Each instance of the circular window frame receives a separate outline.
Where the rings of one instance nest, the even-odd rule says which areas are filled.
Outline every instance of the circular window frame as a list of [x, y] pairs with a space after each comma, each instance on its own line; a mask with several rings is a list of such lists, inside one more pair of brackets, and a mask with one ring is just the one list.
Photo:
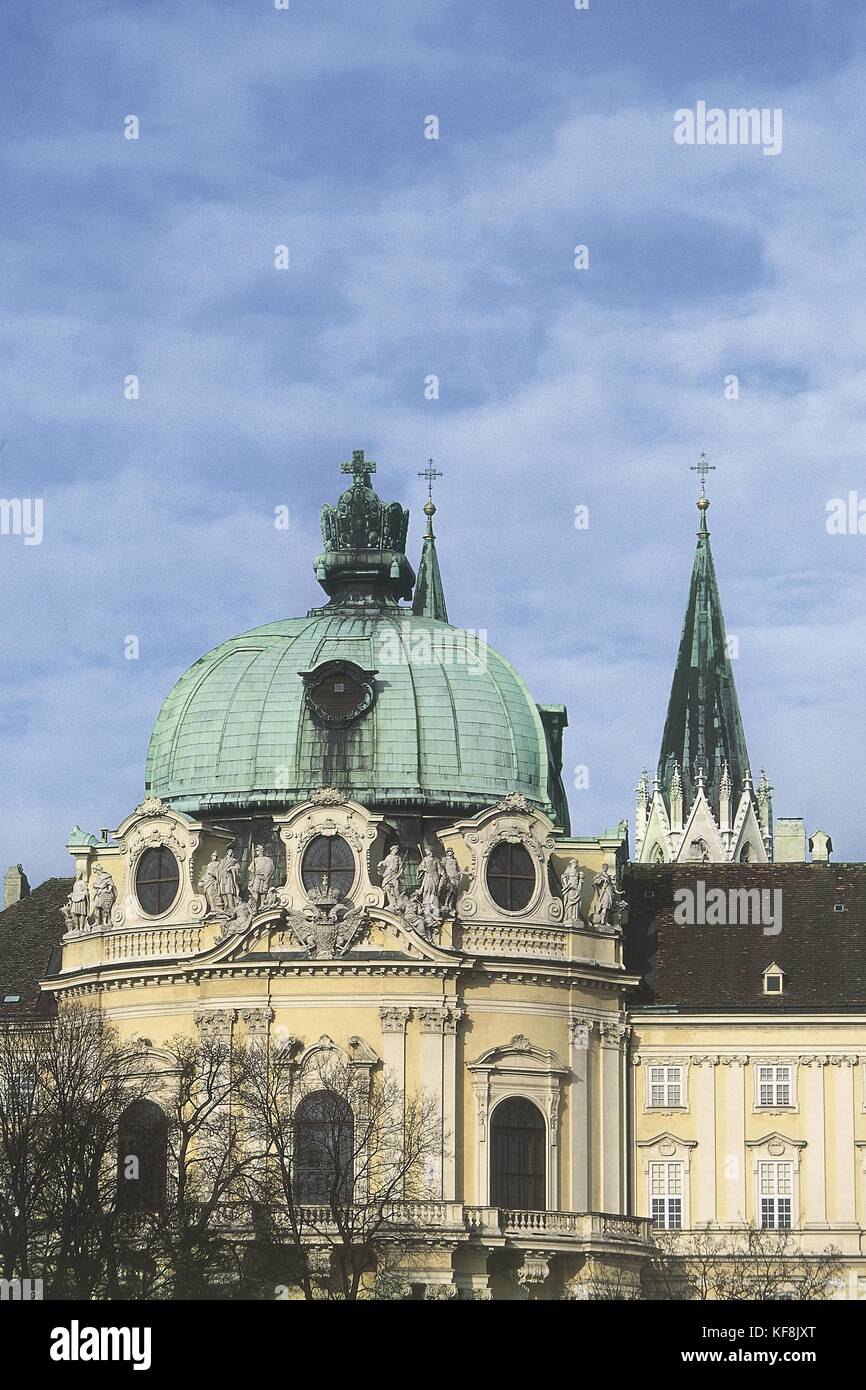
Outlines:
[[[365, 669], [350, 661], [343, 659], [334, 659], [322, 663], [307, 671], [298, 672], [304, 684], [304, 698], [306, 707], [318, 724], [334, 727], [347, 727], [367, 714], [374, 704], [376, 697], [375, 669]], [[360, 697], [353, 706], [341, 711], [330, 709], [316, 701], [315, 692], [324, 681], [341, 679], [349, 681], [359, 689]]]
[[[160, 921], [169, 915], [175, 908], [181, 895], [183, 884], [182, 863], [174, 851], [166, 842], [144, 845], [136, 860], [133, 871], [133, 887], [135, 899], [139, 912], [150, 921]], [[160, 851], [169, 855], [175, 864], [177, 871], [177, 887], [174, 895], [167, 907], [156, 913], [148, 911], [143, 904], [139, 891], [139, 876], [145, 859], [148, 853]]]
[[[351, 856], [352, 878], [347, 888], [341, 895], [341, 902], [350, 898], [358, 883], [360, 867], [357, 854], [344, 834], [338, 830], [329, 835], [320, 828], [316, 828], [301, 848], [298, 872], [302, 890], [311, 901], [319, 890], [315, 887], [308, 887], [305, 881], [305, 862], [310, 851], [318, 839], [332, 845], [336, 841], [342, 841]], [[348, 866], [343, 870], [338, 868], [337, 872], [349, 872]]]
[[[517, 917], [526, 914], [532, 910], [543, 887], [542, 874], [535, 858], [523, 839], [515, 841], [503, 836], [491, 845], [484, 862], [483, 880], [485, 891], [495, 910], [511, 917]], [[501, 846], [510, 846], [512, 850], [516, 848], [524, 851], [532, 867], [534, 879], [532, 887], [526, 902], [523, 906], [515, 908], [505, 907], [496, 900], [490, 886], [489, 876], [492, 857]]]

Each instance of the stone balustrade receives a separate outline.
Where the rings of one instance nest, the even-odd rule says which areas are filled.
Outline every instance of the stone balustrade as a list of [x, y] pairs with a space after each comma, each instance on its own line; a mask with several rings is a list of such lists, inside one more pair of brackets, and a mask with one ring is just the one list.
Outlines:
[[202, 939], [205, 928], [200, 924], [193, 925], [146, 928], [113, 929], [104, 933], [104, 963], [130, 961], [172, 959], [194, 955], [202, 949]]

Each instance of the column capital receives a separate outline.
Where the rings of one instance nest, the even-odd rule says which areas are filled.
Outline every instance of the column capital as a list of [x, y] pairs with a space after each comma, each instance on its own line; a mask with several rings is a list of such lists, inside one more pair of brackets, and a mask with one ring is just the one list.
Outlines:
[[237, 1012], [233, 1009], [198, 1010], [195, 1014], [195, 1020], [203, 1038], [229, 1040]]
[[459, 1004], [419, 1008], [417, 1011], [422, 1033], [442, 1033], [455, 1034], [459, 1024], [465, 1014], [465, 1009]]
[[568, 1020], [569, 1035], [572, 1046], [580, 1048], [585, 1048], [589, 1046], [595, 1024], [594, 1020], [571, 1015]]
[[411, 1008], [403, 1006], [382, 1006], [378, 1009], [383, 1033], [404, 1033], [411, 1014]]
[[249, 1037], [258, 1041], [266, 1039], [274, 1014], [273, 1008], [267, 1006], [242, 1008], [237, 1011], [239, 1017], [244, 1023]]
[[601, 1022], [598, 1027], [603, 1047], [618, 1048], [629, 1040], [632, 1030], [630, 1025], [617, 1022]]

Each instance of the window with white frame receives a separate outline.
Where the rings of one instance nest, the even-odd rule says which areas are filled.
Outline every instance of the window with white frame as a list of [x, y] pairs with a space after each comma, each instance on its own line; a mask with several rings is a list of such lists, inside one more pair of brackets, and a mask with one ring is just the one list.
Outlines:
[[792, 1224], [793, 1177], [793, 1165], [786, 1161], [761, 1161], [759, 1165], [760, 1224], [762, 1229], [789, 1229]]
[[679, 1065], [659, 1065], [648, 1067], [648, 1104], [650, 1108], [680, 1108], [684, 1105], [683, 1067]]
[[793, 1103], [792, 1067], [788, 1065], [759, 1065], [757, 1077], [757, 1105], [762, 1108], [779, 1108], [790, 1107]]
[[676, 1230], [682, 1229], [683, 1221], [683, 1164], [678, 1161], [651, 1161], [649, 1165], [650, 1206], [653, 1229]]

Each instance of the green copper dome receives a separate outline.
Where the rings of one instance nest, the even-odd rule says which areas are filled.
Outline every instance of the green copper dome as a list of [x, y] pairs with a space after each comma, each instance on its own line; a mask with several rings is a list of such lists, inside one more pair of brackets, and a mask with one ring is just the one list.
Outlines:
[[314, 568], [331, 601], [308, 616], [271, 623], [223, 643], [195, 663], [177, 682], [162, 707], [151, 737], [146, 770], [146, 790], [186, 813], [285, 808], [323, 786], [334, 786], [363, 804], [385, 810], [456, 814], [471, 812], [516, 791], [566, 827], [568, 814], [560, 774], [560, 746], [565, 714], [561, 706], [538, 708], [512, 664], [472, 634], [398, 604], [411, 594], [416, 577], [403, 552], [408, 518], [395, 503], [384, 505], [368, 485], [373, 465], [357, 453], [349, 466], [355, 479], [336, 507], [323, 509], [324, 550]]

